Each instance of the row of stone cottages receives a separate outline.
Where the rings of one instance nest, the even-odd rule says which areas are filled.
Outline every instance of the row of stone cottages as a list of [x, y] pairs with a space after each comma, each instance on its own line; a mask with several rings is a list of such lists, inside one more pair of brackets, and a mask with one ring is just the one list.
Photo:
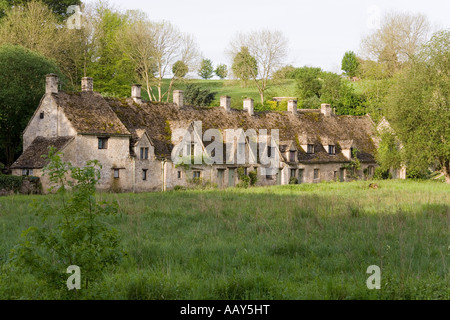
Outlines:
[[[49, 181], [41, 172], [46, 163], [41, 156], [48, 153], [48, 149], [51, 145], [64, 154], [63, 158], [76, 166], [84, 166], [88, 160], [98, 159], [102, 165], [99, 189], [124, 192], [137, 192], [170, 190], [177, 186], [187, 186], [194, 181], [208, 182], [221, 188], [236, 186], [238, 182], [237, 168], [242, 166], [248, 174], [249, 170], [258, 170], [258, 185], [288, 184], [294, 176], [300, 184], [334, 180], [348, 181], [351, 173], [347, 166], [354, 160], [352, 150], [358, 150], [357, 157], [361, 164], [359, 172], [352, 172], [361, 177], [372, 176], [377, 165], [374, 157], [377, 145], [376, 127], [369, 116], [336, 116], [329, 104], [323, 104], [320, 109], [297, 109], [297, 101], [289, 100], [287, 112], [254, 112], [253, 99], [244, 99], [244, 110], [230, 109], [230, 97], [220, 97], [220, 107], [206, 108], [184, 105], [182, 91], [174, 91], [174, 104], [142, 101], [140, 85], [132, 86], [132, 97], [127, 99], [106, 98], [93, 91], [93, 78], [82, 78], [82, 92], [59, 92], [58, 76], [51, 74], [46, 76], [46, 92], [23, 134], [23, 153], [11, 167], [13, 175], [30, 175], [40, 177], [44, 191], [49, 187]], [[173, 148], [179, 144], [171, 134], [180, 129], [186, 130], [200, 139], [193, 140], [197, 147], [186, 146], [195, 156], [196, 150], [205, 151], [209, 142], [202, 140], [207, 129], [217, 129], [222, 132], [228, 129], [256, 130], [279, 130], [279, 145], [270, 145], [260, 152], [277, 155], [276, 170], [266, 171], [261, 164], [248, 161], [242, 164], [226, 162], [222, 164], [196, 164], [185, 166], [176, 165], [172, 159]], [[245, 145], [240, 146], [236, 141], [224, 141], [224, 152], [232, 153], [241, 147], [245, 148], [246, 158], [258, 158], [249, 146], [249, 139], [245, 139]], [[201, 130], [193, 124], [201, 122]]]

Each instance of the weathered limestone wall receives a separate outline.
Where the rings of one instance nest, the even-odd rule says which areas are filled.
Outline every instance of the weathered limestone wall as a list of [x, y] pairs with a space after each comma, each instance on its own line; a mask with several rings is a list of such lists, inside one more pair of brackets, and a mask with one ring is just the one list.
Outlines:
[[[100, 179], [98, 189], [103, 190], [121, 192], [132, 192], [134, 171], [133, 168], [133, 161], [130, 156], [129, 149], [130, 137], [119, 137], [113, 136], [109, 138], [107, 149], [98, 149], [98, 137], [89, 135], [78, 135], [76, 138], [76, 153], [73, 164], [79, 167], [85, 166], [87, 161], [92, 160], [98, 160], [102, 166]], [[119, 178], [114, 178], [114, 168], [119, 169]]]

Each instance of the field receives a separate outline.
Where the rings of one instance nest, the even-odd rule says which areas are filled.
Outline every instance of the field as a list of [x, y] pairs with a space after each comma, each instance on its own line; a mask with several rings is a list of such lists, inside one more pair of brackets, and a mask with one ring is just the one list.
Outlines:
[[[244, 99], [249, 98], [254, 99], [255, 103], [260, 103], [260, 97], [256, 85], [249, 80], [248, 84], [243, 88], [238, 80], [188, 80], [176, 83], [173, 88], [175, 90], [184, 90], [188, 84], [194, 84], [216, 93], [214, 101], [212, 103], [213, 106], [220, 106], [220, 96], [224, 96], [227, 95], [231, 97], [231, 107], [235, 109], [242, 109]], [[271, 83], [265, 94], [266, 99], [276, 96], [279, 97], [295, 97], [298, 95], [295, 80], [276, 80]], [[169, 84], [169, 80], [164, 80], [163, 88], [163, 92], [167, 91]], [[142, 95], [144, 100], [148, 100], [148, 96], [144, 86], [142, 88]]]
[[[185, 191], [139, 194], [98, 194], [102, 200], [118, 200], [121, 211], [121, 215], [106, 218], [109, 223], [119, 229], [123, 236], [122, 245], [127, 254], [120, 265], [106, 272], [103, 280], [82, 293], [85, 298], [108, 299], [363, 299], [450, 299], [449, 247], [450, 186], [440, 182], [378, 181], [379, 189], [368, 189], [369, 181], [346, 183], [326, 183], [266, 188]], [[12, 247], [18, 242], [22, 230], [40, 223], [30, 206], [33, 201], [55, 201], [55, 196], [11, 196], [0, 198], [0, 264], [4, 264]], [[57, 293], [47, 292], [31, 274], [16, 275], [0, 274], [0, 299], [58, 299]], [[371, 264], [381, 267], [381, 290], [369, 290], [366, 285], [367, 269]]]

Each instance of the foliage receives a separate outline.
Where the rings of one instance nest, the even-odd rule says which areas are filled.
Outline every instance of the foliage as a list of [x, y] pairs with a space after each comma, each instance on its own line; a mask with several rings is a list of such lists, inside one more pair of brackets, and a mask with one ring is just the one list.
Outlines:
[[7, 45], [0, 46], [0, 83], [4, 84], [0, 92], [0, 147], [1, 153], [0, 160], [7, 165], [11, 165], [16, 157], [21, 153], [22, 147], [21, 134], [38, 105], [45, 91], [45, 75], [52, 73], [59, 74], [63, 83], [64, 80], [58, 67], [54, 62], [37, 53], [31, 51], [19, 46]]
[[[77, 5], [80, 6], [81, 4], [81, 0], [41, 0], [44, 4], [48, 6], [53, 12], [59, 16], [61, 20], [65, 18], [71, 14], [67, 14], [67, 10], [69, 6], [73, 5]], [[10, 7], [15, 6], [22, 6], [31, 1], [28, 0], [5, 0], [6, 4]], [[0, 16], [1, 18], [1, 13]]]
[[0, 174], [0, 190], [2, 190], [18, 192], [22, 186], [24, 178], [20, 176], [4, 175]]
[[341, 70], [345, 71], [345, 72], [348, 76], [353, 77], [357, 75], [358, 73], [359, 63], [358, 59], [356, 55], [353, 51], [347, 51], [344, 55], [343, 60], [342, 58]]
[[226, 78], [228, 74], [228, 72], [227, 65], [223, 64], [219, 64], [214, 71], [217, 76], [222, 80]]
[[87, 74], [95, 79], [95, 91], [102, 93], [105, 92], [115, 93], [121, 96], [129, 96], [131, 83], [137, 83], [136, 78], [129, 76], [134, 74], [134, 65], [129, 56], [125, 55], [120, 49], [123, 45], [119, 45], [119, 34], [126, 29], [129, 17], [122, 13], [108, 7], [102, 3], [98, 3], [100, 4], [94, 9], [94, 13], [91, 19], [94, 26], [93, 36], [94, 40], [92, 46], [91, 55], [87, 65]]
[[201, 78], [206, 80], [212, 78], [214, 73], [214, 70], [212, 62], [210, 59], [203, 59], [200, 65], [200, 67], [198, 71], [198, 74]]
[[377, 149], [376, 159], [380, 166], [383, 171], [387, 171], [391, 169], [400, 169], [402, 161], [401, 157], [400, 148], [400, 144], [398, 140], [392, 133], [386, 130], [381, 134], [381, 139], [378, 150]]
[[291, 65], [287, 65], [282, 67], [276, 71], [274, 73], [272, 77], [274, 79], [281, 79], [279, 80], [286, 79], [295, 79], [295, 73], [296, 69], [295, 67]]
[[[97, 160], [88, 161], [85, 167], [81, 168], [75, 167], [61, 160], [62, 154], [51, 148], [46, 158], [51, 162], [44, 170], [56, 187], [59, 195], [59, 202], [43, 202], [37, 205], [37, 211], [42, 219], [42, 227], [33, 226], [22, 232], [22, 242], [11, 251], [10, 263], [22, 270], [29, 271], [33, 274], [50, 288], [62, 292], [67, 292], [66, 281], [68, 277], [66, 271], [69, 266], [75, 265], [80, 267], [83, 284], [83, 289], [88, 289], [90, 284], [101, 279], [106, 268], [119, 262], [122, 254], [119, 248], [120, 238], [117, 230], [110, 227], [100, 220], [101, 216], [117, 214], [118, 210], [117, 205], [97, 201], [95, 196], [96, 186], [100, 178], [101, 166]], [[72, 190], [71, 194], [67, 193], [66, 186], [70, 186]], [[65, 178], [70, 174], [70, 182]], [[52, 223], [48, 222], [51, 217]], [[77, 292], [74, 297], [78, 297]]]
[[373, 179], [377, 180], [381, 180], [392, 179], [392, 176], [389, 169], [386, 170], [381, 167], [377, 167], [375, 170], [374, 174]]
[[175, 62], [172, 68], [172, 72], [175, 77], [178, 78], [184, 78], [189, 71], [189, 69], [185, 62], [184, 62], [180, 60], [176, 62]]
[[249, 176], [245, 174], [245, 170], [243, 167], [239, 167], [237, 170], [237, 174], [240, 181], [237, 186], [237, 187], [244, 188], [248, 188], [250, 183], [250, 178]]
[[442, 31], [436, 33], [428, 43], [421, 50], [409, 67], [396, 77], [395, 82], [390, 91], [387, 100], [387, 118], [403, 146], [402, 157], [408, 169], [423, 173], [429, 165], [437, 161], [446, 177], [446, 181], [450, 183], [450, 113], [448, 109], [449, 104], [450, 82], [449, 74], [450, 66], [450, 31]]
[[255, 186], [258, 180], [258, 174], [256, 169], [254, 170], [249, 172], [248, 177], [249, 175], [250, 180], [250, 184], [251, 186]]
[[234, 56], [233, 60], [232, 69], [234, 76], [241, 80], [245, 87], [247, 85], [247, 81], [251, 79], [252, 77], [256, 77], [258, 73], [258, 66], [256, 58], [250, 54], [248, 47], [243, 46], [238, 53]]
[[358, 158], [359, 149], [355, 148], [352, 150], [352, 154], [350, 163], [348, 163], [342, 166], [342, 168], [347, 170], [348, 177], [351, 179], [358, 179], [359, 177], [358, 172], [361, 168], [361, 164], [359, 159]]
[[295, 184], [293, 185], [298, 184], [298, 179], [295, 177], [291, 177], [289, 181], [289, 184]]
[[295, 78], [297, 82], [298, 91], [299, 97], [299, 107], [304, 108], [309, 106], [305, 104], [307, 100], [313, 98], [320, 98], [321, 82], [319, 79], [319, 77], [322, 71], [320, 68], [305, 67], [295, 69]]
[[215, 92], [212, 92], [208, 89], [202, 88], [198, 85], [194, 84], [188, 84], [184, 92], [185, 98], [186, 103], [195, 106], [209, 106], [212, 101], [213, 101], [215, 96]]

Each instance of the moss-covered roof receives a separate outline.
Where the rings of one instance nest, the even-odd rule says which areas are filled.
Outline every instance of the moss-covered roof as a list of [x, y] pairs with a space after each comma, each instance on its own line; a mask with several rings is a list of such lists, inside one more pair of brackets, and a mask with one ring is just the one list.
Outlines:
[[63, 108], [65, 115], [72, 124], [77, 132], [83, 134], [97, 134], [120, 135], [130, 135], [129, 131], [122, 123], [117, 116], [99, 93], [91, 92], [79, 92], [71, 93], [59, 92], [56, 96], [59, 106]]
[[31, 144], [22, 154], [17, 160], [11, 167], [11, 169], [34, 169], [43, 168], [48, 162], [41, 155], [47, 155], [49, 150], [48, 150], [51, 146], [55, 147], [58, 151], [67, 145], [70, 141], [74, 139], [73, 137], [60, 137], [52, 138], [37, 137]]
[[[202, 121], [202, 132], [212, 128], [221, 130], [230, 129], [267, 129], [269, 134], [271, 129], [279, 129], [279, 135], [280, 141], [294, 141], [298, 144], [302, 144], [299, 139], [316, 145], [316, 154], [310, 155], [299, 151], [299, 160], [303, 162], [342, 162], [349, 161], [342, 155], [338, 141], [353, 140], [352, 146], [360, 151], [358, 157], [361, 161], [374, 162], [375, 147], [372, 138], [376, 134], [372, 122], [368, 116], [336, 116], [326, 117], [319, 112], [300, 112], [295, 115], [288, 112], [260, 112], [251, 117], [246, 111], [234, 110], [227, 112], [222, 107], [208, 108], [201, 108], [186, 106], [180, 108], [173, 104], [160, 104], [148, 103], [136, 104], [132, 99], [122, 100], [110, 98], [106, 100], [118, 117], [131, 133], [139, 129], [146, 129], [155, 146], [155, 151], [159, 156], [168, 157], [173, 147], [171, 143], [171, 132], [177, 128], [185, 129], [194, 121]], [[322, 146], [324, 138], [327, 142], [332, 141], [336, 144], [336, 155], [329, 155]]]

